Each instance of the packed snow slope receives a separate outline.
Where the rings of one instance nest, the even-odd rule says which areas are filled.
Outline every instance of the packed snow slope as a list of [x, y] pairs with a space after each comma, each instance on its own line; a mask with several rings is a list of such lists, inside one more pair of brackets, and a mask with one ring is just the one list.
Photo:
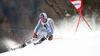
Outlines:
[[100, 56], [100, 35], [96, 36], [95, 36], [88, 38], [88, 37], [85, 39], [62, 39], [50, 41], [51, 42], [46, 41], [39, 45], [35, 46], [32, 44], [31, 44], [28, 46], [24, 48], [15, 50], [16, 51], [11, 51], [4, 53], [0, 54], [0, 56], [30, 56], [28, 55], [33, 56]]
[[[3, 53], [0, 54], [0, 56], [100, 56], [100, 32], [99, 28], [98, 30], [99, 26], [96, 26], [94, 20], [95, 19], [91, 19], [91, 21], [89, 21], [87, 20], [90, 25], [92, 29], [92, 31], [91, 31], [83, 20], [81, 20], [81, 22], [77, 31], [76, 33], [75, 30], [77, 23], [78, 19], [75, 19], [79, 17], [77, 15], [75, 18], [74, 16], [74, 20], [72, 17], [73, 20], [69, 22], [70, 21], [65, 20], [59, 21], [61, 23], [57, 26], [55, 26], [55, 30], [54, 39], [53, 41], [49, 41], [47, 40], [42, 43], [43, 44], [35, 45], [31, 44], [24, 48], [15, 50], [16, 51], [11, 51]], [[14, 43], [14, 41], [10, 42], [13, 43]], [[10, 45], [9, 43], [8, 46]]]

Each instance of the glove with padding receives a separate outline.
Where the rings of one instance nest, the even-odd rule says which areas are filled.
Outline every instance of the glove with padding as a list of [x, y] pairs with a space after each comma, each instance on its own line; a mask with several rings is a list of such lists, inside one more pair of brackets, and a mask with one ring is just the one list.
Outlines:
[[34, 33], [34, 34], [33, 38], [37, 38], [37, 33]]
[[53, 35], [50, 35], [48, 40], [50, 41], [53, 40]]

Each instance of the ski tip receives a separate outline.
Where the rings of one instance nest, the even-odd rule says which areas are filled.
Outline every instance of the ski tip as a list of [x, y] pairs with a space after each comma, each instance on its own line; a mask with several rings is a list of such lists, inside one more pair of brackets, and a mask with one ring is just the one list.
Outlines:
[[36, 45], [38, 44], [34, 43], [32, 44]]
[[12, 51], [16, 50], [12, 48], [11, 48]]

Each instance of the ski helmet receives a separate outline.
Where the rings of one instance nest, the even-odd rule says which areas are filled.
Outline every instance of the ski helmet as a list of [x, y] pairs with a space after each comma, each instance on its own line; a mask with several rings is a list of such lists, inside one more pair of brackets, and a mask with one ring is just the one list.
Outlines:
[[41, 13], [39, 16], [40, 19], [44, 18], [47, 19], [47, 14], [45, 13]]

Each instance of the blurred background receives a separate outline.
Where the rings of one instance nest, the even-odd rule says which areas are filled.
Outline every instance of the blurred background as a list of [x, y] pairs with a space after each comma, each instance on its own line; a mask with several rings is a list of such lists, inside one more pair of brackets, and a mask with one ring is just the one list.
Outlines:
[[[70, 2], [69, 0], [0, 0], [0, 53], [2, 53], [8, 51], [5, 45], [4, 41], [7, 37], [7, 39], [11, 39], [17, 42], [23, 41], [24, 40], [28, 38], [31, 38], [35, 27], [39, 19], [38, 17], [41, 12], [43, 12], [47, 13], [48, 17], [52, 18], [55, 22], [55, 25], [59, 25], [59, 22], [57, 21], [62, 20], [65, 18], [67, 19], [65, 20], [71, 20], [73, 19], [69, 19], [73, 16], [78, 15], [78, 12], [77, 11]], [[89, 18], [90, 20], [93, 16], [93, 15], [95, 16], [95, 20], [93, 20], [97, 23], [95, 24], [98, 25], [100, 24], [100, 0], [83, 0], [83, 5], [82, 12], [83, 16], [85, 16]]]

